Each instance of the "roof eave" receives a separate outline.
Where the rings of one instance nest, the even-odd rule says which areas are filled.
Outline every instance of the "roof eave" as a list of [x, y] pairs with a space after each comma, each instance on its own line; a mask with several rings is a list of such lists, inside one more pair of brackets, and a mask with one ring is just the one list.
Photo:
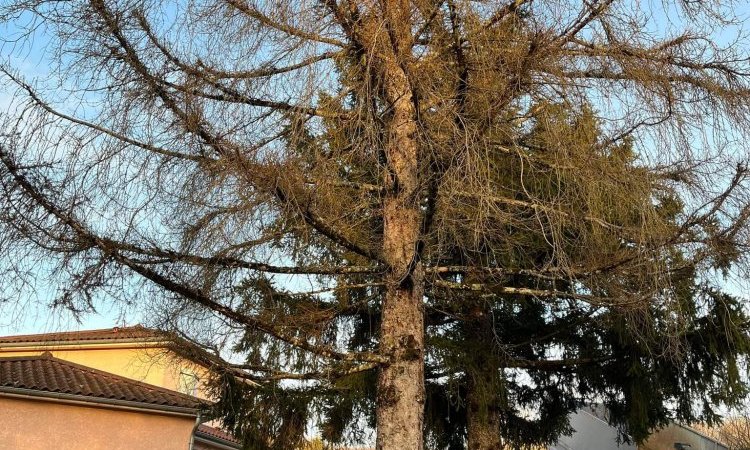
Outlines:
[[196, 441], [208, 444], [223, 450], [237, 450], [241, 448], [240, 444], [229, 441], [213, 436], [197, 431], [196, 430], [194, 437]]
[[168, 405], [163, 405], [115, 399], [104, 398], [56, 392], [42, 391], [37, 390], [4, 386], [0, 386], [0, 396], [12, 398], [42, 401], [51, 401], [59, 403], [72, 404], [84, 406], [134, 411], [156, 414], [162, 414], [194, 418], [196, 417], [201, 409], [200, 407], [193, 408]]
[[169, 345], [170, 341], [166, 340], [162, 337], [148, 337], [146, 338], [107, 339], [109, 338], [99, 339], [69, 340], [62, 340], [41, 342], [37, 341], [24, 341], [4, 343], [0, 342], [0, 350], [7, 349], [19, 350], [19, 348], [27, 348], [32, 349], [43, 348], [47, 349], [51, 347], [71, 347], [76, 346], [80, 347], [108, 345], [115, 346], [130, 344], [141, 344], [150, 346], [159, 345]]

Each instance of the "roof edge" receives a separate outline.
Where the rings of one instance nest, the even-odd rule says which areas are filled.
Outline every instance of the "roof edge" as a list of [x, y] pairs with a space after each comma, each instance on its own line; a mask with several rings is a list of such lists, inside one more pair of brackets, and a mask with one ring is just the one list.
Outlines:
[[241, 448], [241, 445], [235, 442], [230, 441], [196, 430], [194, 434], [195, 440], [210, 444], [218, 447], [222, 449], [233, 450], [237, 450]]
[[714, 443], [725, 447], [729, 447], [729, 445], [722, 441], [716, 438], [710, 436], [698, 430], [687, 424], [676, 422], [672, 422], [677, 426], [695, 434], [702, 438], [706, 439]]
[[153, 347], [157, 344], [169, 345], [171, 342], [163, 337], [149, 337], [147, 338], [109, 339], [68, 340], [48, 341], [43, 342], [35, 341], [24, 341], [9, 343], [4, 343], [0, 342], [0, 351], [11, 349], [18, 351], [18, 349], [47, 349], [72, 347], [85, 348], [91, 346], [103, 347], [108, 346], [114, 348], [127, 345], [132, 347], [132, 344], [140, 344], [144, 347]]
[[[95, 340], [107, 340], [146, 339], [157, 337], [164, 333], [160, 330], [146, 327], [140, 324], [129, 326], [116, 326], [109, 328], [86, 329], [82, 330], [64, 331], [57, 331], [42, 333], [20, 334], [0, 336], [0, 342], [8, 343], [17, 342], [29, 342], [40, 343], [62, 341]], [[118, 337], [123, 335], [131, 337]]]
[[215, 448], [222, 450], [237, 450], [242, 449], [240, 445], [216, 438], [208, 437], [208, 435], [203, 434], [199, 435], [196, 433], [194, 437], [195, 441], [207, 444]]
[[49, 401], [61, 403], [74, 404], [80, 406], [84, 406], [152, 413], [195, 418], [200, 410], [200, 408], [191, 408], [131, 401], [73, 394], [45, 391], [30, 389], [0, 386], [0, 396], [4, 397], [28, 399], [39, 401]]

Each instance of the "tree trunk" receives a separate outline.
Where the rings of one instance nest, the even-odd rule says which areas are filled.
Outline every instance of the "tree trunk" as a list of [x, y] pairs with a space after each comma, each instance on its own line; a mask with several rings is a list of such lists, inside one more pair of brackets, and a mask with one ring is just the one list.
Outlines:
[[377, 449], [382, 450], [422, 450], [422, 433], [424, 398], [424, 361], [423, 271], [417, 255], [417, 241], [421, 225], [419, 208], [410, 204], [416, 200], [404, 186], [412, 183], [412, 161], [416, 159], [416, 147], [410, 127], [403, 123], [397, 127], [397, 141], [392, 143], [388, 161], [393, 163], [393, 175], [400, 187], [394, 196], [387, 198], [384, 205], [384, 258], [389, 265], [388, 284], [382, 312], [380, 352], [390, 358], [390, 364], [383, 367], [379, 374], [378, 387]]
[[378, 382], [377, 450], [423, 450], [422, 434], [424, 405], [424, 368], [423, 363], [424, 345], [421, 288], [415, 285], [409, 289], [394, 287], [388, 290], [383, 309], [381, 331], [381, 351], [391, 357], [391, 363], [380, 370]]
[[[477, 381], [474, 377], [470, 377], [468, 382], [466, 403], [467, 407], [467, 450], [498, 450], [502, 448], [502, 444], [500, 436], [500, 412], [493, 400], [484, 394], [482, 387], [478, 385]], [[488, 392], [493, 392], [493, 389], [487, 389]], [[487, 380], [489, 383], [493, 380]]]
[[389, 268], [386, 296], [383, 303], [380, 348], [381, 353], [390, 359], [390, 363], [380, 370], [378, 382], [377, 429], [377, 450], [423, 450], [424, 378], [424, 361], [423, 272], [418, 253], [422, 217], [419, 201], [419, 144], [417, 136], [416, 109], [410, 84], [401, 64], [406, 58], [402, 52], [410, 52], [410, 29], [408, 25], [408, 2], [395, 2], [385, 1], [384, 6], [389, 25], [389, 34], [392, 45], [387, 56], [382, 59], [381, 79], [386, 98], [393, 110], [387, 124], [387, 140], [384, 151], [387, 162], [386, 184], [387, 188], [384, 203], [383, 257]]
[[493, 324], [490, 315], [483, 304], [478, 304], [471, 311], [472, 320], [466, 324], [467, 342], [473, 350], [473, 362], [468, 365], [473, 369], [467, 373], [466, 390], [467, 450], [498, 450], [502, 448], [502, 440], [500, 434], [500, 413], [498, 393], [501, 390], [498, 363], [493, 347], [494, 337]]

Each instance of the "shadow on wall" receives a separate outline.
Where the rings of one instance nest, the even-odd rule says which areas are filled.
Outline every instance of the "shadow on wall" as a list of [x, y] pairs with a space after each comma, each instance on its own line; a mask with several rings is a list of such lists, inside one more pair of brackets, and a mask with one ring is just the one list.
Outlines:
[[638, 450], [660, 450], [664, 449], [691, 450], [730, 450], [727, 446], [691, 428], [676, 424], [672, 424], [654, 433]]
[[571, 415], [570, 420], [571, 427], [575, 430], [573, 434], [568, 436], [562, 436], [556, 444], [550, 447], [550, 450], [638, 450], [636, 446], [623, 443], [618, 443], [617, 439], [618, 435], [616, 428], [609, 425], [606, 419], [604, 408], [600, 405], [590, 405], [579, 410], [575, 413]]
[[571, 427], [575, 430], [573, 434], [561, 437], [557, 443], [549, 448], [549, 450], [730, 450], [727, 446], [691, 428], [677, 424], [672, 424], [656, 432], [643, 444], [639, 446], [617, 442], [617, 429], [608, 424], [605, 408], [601, 405], [591, 405], [579, 410], [570, 417]]

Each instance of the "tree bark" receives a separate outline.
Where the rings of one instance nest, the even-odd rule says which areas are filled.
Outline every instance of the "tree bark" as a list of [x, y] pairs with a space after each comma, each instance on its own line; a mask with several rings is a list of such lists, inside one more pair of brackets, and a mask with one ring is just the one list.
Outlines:
[[394, 140], [390, 143], [387, 153], [394, 183], [398, 186], [395, 193], [387, 197], [384, 204], [384, 258], [389, 266], [388, 285], [383, 305], [382, 315], [380, 352], [391, 360], [380, 372], [378, 383], [378, 425], [377, 448], [381, 450], [421, 450], [424, 397], [424, 365], [423, 270], [417, 254], [417, 244], [421, 224], [418, 206], [410, 204], [416, 201], [409, 186], [416, 182], [416, 157], [417, 147], [414, 136], [416, 129], [412, 121], [403, 121], [394, 117]]
[[423, 450], [424, 378], [424, 322], [423, 311], [424, 271], [419, 261], [418, 246], [422, 223], [422, 216], [419, 203], [419, 143], [417, 135], [416, 108], [412, 90], [403, 65], [410, 55], [410, 29], [408, 25], [409, 2], [397, 1], [385, 1], [383, 6], [389, 29], [390, 49], [383, 53], [381, 79], [386, 99], [393, 109], [387, 124], [387, 142], [384, 150], [387, 163], [386, 183], [387, 187], [384, 202], [383, 257], [389, 269], [386, 295], [383, 303], [380, 348], [381, 353], [391, 360], [380, 370], [378, 382], [377, 450]]
[[500, 433], [501, 420], [498, 393], [501, 391], [498, 362], [493, 348], [494, 334], [491, 316], [484, 305], [478, 304], [471, 309], [472, 320], [465, 324], [467, 336], [467, 344], [473, 349], [472, 356], [473, 361], [467, 364], [469, 369], [466, 378], [466, 400], [467, 442], [467, 450], [498, 450], [502, 448], [502, 441]]
[[378, 381], [377, 450], [423, 450], [423, 439], [422, 435], [424, 402], [424, 369], [423, 365], [424, 345], [421, 289], [416, 284], [410, 289], [395, 287], [389, 289], [384, 303], [381, 330], [381, 352], [390, 355], [391, 363], [380, 370]]
[[[467, 450], [498, 450], [502, 448], [502, 443], [500, 435], [500, 412], [494, 403], [487, 395], [483, 395], [482, 389], [478, 384], [478, 380], [470, 376], [467, 387], [467, 396], [466, 400], [467, 408]], [[488, 392], [493, 392], [491, 388]], [[490, 382], [493, 380], [486, 380]]]

